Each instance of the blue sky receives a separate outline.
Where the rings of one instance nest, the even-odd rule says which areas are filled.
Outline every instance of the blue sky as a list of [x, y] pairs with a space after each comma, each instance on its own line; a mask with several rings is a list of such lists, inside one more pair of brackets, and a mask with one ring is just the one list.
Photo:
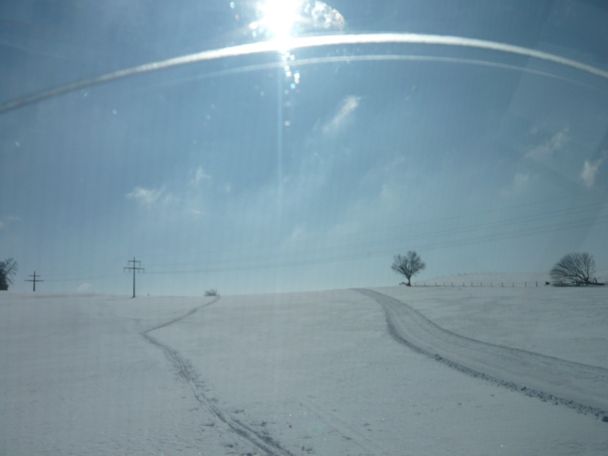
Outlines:
[[[599, 269], [608, 269], [607, 203], [608, 181], [608, 80], [556, 64], [502, 53], [456, 47], [384, 44], [292, 50], [289, 70], [279, 54], [248, 56], [196, 64], [88, 88], [0, 114], [0, 257], [16, 257], [20, 267], [13, 289], [27, 290], [26, 276], [36, 270], [47, 280], [40, 288], [48, 291], [129, 293], [129, 277], [121, 269], [134, 254], [144, 262], [140, 292], [154, 294], [196, 294], [212, 287], [226, 293], [296, 290], [393, 284], [400, 280], [389, 268], [394, 254], [416, 249], [428, 263], [421, 279], [454, 273], [545, 271], [563, 254], [578, 249], [595, 253]], [[262, 6], [255, 2], [185, 1], [179, 3], [114, 0], [108, 2], [23, 0], [17, 4], [0, 3], [0, 103], [67, 83], [146, 62], [273, 37], [272, 30], [255, 31], [251, 24], [263, 22]], [[364, 33], [400, 32], [451, 35], [509, 43], [555, 54], [606, 70], [607, 29], [603, 26], [608, 12], [599, 2], [468, 2], [466, 6], [422, 1], [394, 2], [351, 1], [315, 4], [332, 21], [327, 31], [303, 21], [293, 33]], [[300, 59], [375, 55], [376, 60], [309, 64]], [[248, 68], [262, 63], [277, 63], [275, 68]]]

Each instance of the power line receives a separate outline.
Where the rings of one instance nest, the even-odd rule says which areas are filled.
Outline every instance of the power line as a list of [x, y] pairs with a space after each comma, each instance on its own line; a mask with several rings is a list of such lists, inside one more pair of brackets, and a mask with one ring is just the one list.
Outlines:
[[[343, 234], [338, 242], [332, 242], [330, 246], [324, 246], [317, 249], [324, 253], [351, 248], [359, 249], [365, 246], [372, 248], [392, 242], [399, 242], [404, 239], [411, 241], [437, 241], [447, 236], [451, 241], [456, 235], [471, 235], [488, 236], [487, 231], [496, 230], [500, 234], [510, 227], [521, 229], [543, 228], [549, 226], [552, 230], [556, 223], [583, 222], [587, 219], [590, 224], [600, 223], [606, 203], [602, 201], [591, 201], [580, 203], [571, 207], [535, 210], [531, 213], [514, 215], [510, 217], [497, 217], [486, 221], [472, 222], [474, 218], [483, 214], [489, 214], [502, 211], [502, 209], [487, 208], [454, 216], [433, 217], [425, 220], [416, 220], [409, 222], [385, 223], [375, 229], [369, 227], [366, 232]], [[230, 260], [240, 263], [245, 259], [251, 261], [268, 259], [268, 252], [274, 245], [252, 247], [243, 245], [236, 249], [235, 257]], [[506, 206], [510, 208], [531, 208], [539, 205], [544, 206], [559, 199], [552, 198]], [[153, 268], [189, 268], [198, 266], [196, 262], [166, 263], [152, 265]], [[298, 249], [290, 249], [289, 255], [309, 254], [315, 250], [308, 245]], [[210, 257], [217, 253], [226, 261], [226, 249], [206, 249], [203, 253]]]
[[30, 279], [25, 279], [26, 282], [32, 282], [32, 287], [33, 285], [32, 291], [35, 292], [36, 290], [36, 283], [43, 282], [45, 281], [39, 278], [41, 276], [38, 276], [35, 270], [34, 273], [31, 275], [28, 276], [32, 278]]
[[[358, 260], [381, 256], [394, 251], [394, 247], [373, 247], [369, 249], [357, 249], [358, 252], [327, 255], [315, 258], [309, 258], [292, 260], [297, 256], [290, 252], [266, 261], [261, 261], [245, 263], [242, 259], [237, 265], [225, 264], [221, 266], [191, 269], [155, 271], [149, 273], [154, 274], [162, 274], [173, 275], [192, 274], [246, 270], [256, 270], [303, 266], [324, 263], [335, 263]], [[589, 227], [589, 220], [576, 220], [571, 222], [565, 223], [532, 227], [522, 230], [506, 231], [461, 239], [454, 239], [443, 241], [427, 242], [420, 247], [427, 251], [457, 247], [487, 242], [495, 242], [539, 235]], [[593, 220], [596, 225], [608, 222], [608, 218], [603, 217]]]
[[136, 259], [134, 256], [132, 260], [128, 260], [129, 265], [124, 267], [124, 270], [128, 271], [132, 271], [132, 283], [133, 289], [132, 298], [136, 298], [136, 272], [139, 272], [144, 271], [144, 268], [139, 265], [141, 265], [141, 261]]
[[584, 209], [574, 208], [569, 210], [549, 211], [532, 215], [514, 217], [488, 222], [443, 228], [436, 230], [417, 230], [413, 232], [402, 230], [397, 234], [375, 239], [365, 239], [361, 234], [352, 239], [315, 248], [309, 245], [283, 252], [279, 255], [273, 255], [268, 251], [251, 251], [251, 255], [243, 255], [242, 248], [234, 258], [223, 258], [215, 263], [221, 263], [221, 267], [201, 268], [194, 264], [173, 265], [182, 267], [175, 270], [154, 271], [150, 273], [182, 273], [205, 272], [224, 270], [251, 269], [259, 265], [263, 267], [269, 263], [282, 265], [281, 257], [285, 258], [287, 263], [292, 264], [292, 259], [304, 255], [310, 258], [316, 253], [321, 253], [324, 258], [330, 257], [353, 258], [350, 254], [341, 252], [352, 250], [360, 252], [356, 258], [360, 258], [394, 249], [396, 244], [403, 244], [404, 239], [410, 242], [414, 241], [426, 250], [444, 247], [455, 247], [490, 241], [498, 241], [540, 234], [590, 227], [605, 224], [608, 220], [608, 214], [599, 214], [595, 211], [588, 215], [583, 213]]
[[75, 277], [67, 277], [49, 278], [47, 277], [46, 282], [60, 283], [75, 282], [91, 281], [96, 280], [108, 279], [112, 278], [113, 279], [117, 278], [122, 275], [119, 273], [112, 274], [94, 275], [89, 276]]
[[[285, 251], [272, 253], [271, 248], [239, 249], [238, 254], [222, 255], [206, 267], [195, 263], [167, 264], [157, 264], [151, 274], [177, 275], [245, 270], [268, 269], [358, 260], [392, 253], [406, 242], [415, 242], [418, 248], [427, 251], [501, 241], [602, 225], [608, 222], [608, 214], [604, 212], [605, 203], [591, 200], [572, 207], [539, 209], [527, 214], [520, 214], [510, 217], [498, 217], [476, 223], [469, 221], [475, 216], [496, 211], [488, 208], [471, 212], [467, 215], [436, 217], [427, 220], [390, 224], [388, 230], [366, 239], [365, 232], [345, 236], [339, 241], [327, 245], [296, 247]], [[79, 278], [75, 277], [46, 279], [53, 282], [65, 282], [114, 278], [114, 273]], [[136, 272], [144, 271], [139, 260], [134, 257], [124, 269], [133, 273], [133, 298], [136, 294]], [[536, 206], [550, 204], [554, 200], [548, 199], [511, 205], [512, 208], [532, 208]], [[468, 222], [460, 224], [461, 220]], [[429, 225], [437, 227], [432, 229]]]

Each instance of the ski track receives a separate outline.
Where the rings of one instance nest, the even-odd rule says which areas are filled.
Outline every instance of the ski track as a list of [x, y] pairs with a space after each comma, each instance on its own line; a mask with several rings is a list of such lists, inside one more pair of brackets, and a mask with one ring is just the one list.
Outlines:
[[569, 361], [528, 351], [481, 341], [460, 335], [442, 328], [402, 301], [369, 289], [355, 289], [360, 293], [370, 298], [382, 306], [385, 313], [389, 334], [399, 342], [422, 354], [473, 377], [481, 378], [541, 400], [570, 408], [584, 414], [592, 414], [604, 421], [608, 421], [608, 369]]
[[161, 342], [149, 333], [169, 326], [187, 318], [202, 309], [216, 303], [220, 299], [219, 297], [210, 302], [194, 308], [180, 316], [150, 328], [140, 333], [145, 340], [161, 350], [174, 367], [178, 375], [190, 388], [196, 401], [210, 412], [219, 420], [235, 433], [252, 444], [268, 456], [295, 456], [290, 451], [284, 448], [273, 438], [254, 429], [250, 426], [233, 417], [216, 404], [216, 400], [205, 393], [205, 385], [191, 364], [179, 354], [177, 350]]

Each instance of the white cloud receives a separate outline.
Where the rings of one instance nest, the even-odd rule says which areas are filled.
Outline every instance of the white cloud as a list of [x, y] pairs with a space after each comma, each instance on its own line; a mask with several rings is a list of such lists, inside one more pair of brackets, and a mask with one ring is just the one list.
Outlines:
[[310, 24], [315, 31], [320, 29], [325, 31], [329, 30], [340, 31], [344, 30], [345, 26], [345, 20], [342, 14], [336, 9], [321, 1], [317, 0], [313, 2], [309, 2], [305, 4], [305, 12], [310, 20]]
[[605, 159], [601, 158], [594, 161], [586, 160], [584, 161], [582, 170], [580, 176], [582, 180], [584, 185], [588, 188], [593, 187], [598, 172], [600, 167], [604, 160]]
[[352, 117], [353, 114], [360, 105], [361, 97], [350, 95], [343, 100], [333, 117], [323, 126], [322, 130], [324, 134], [331, 134], [336, 132], [342, 128]]
[[523, 193], [527, 189], [529, 185], [531, 180], [531, 176], [527, 173], [517, 172], [514, 176], [509, 186], [501, 190], [501, 195], [504, 197], [514, 196]]
[[204, 170], [202, 166], [200, 166], [194, 171], [192, 179], [190, 181], [190, 185], [194, 187], [196, 187], [202, 182], [207, 180], [211, 180], [211, 175], [210, 175]]
[[166, 195], [164, 188], [156, 189], [150, 189], [142, 187], [137, 186], [130, 192], [126, 194], [126, 198], [134, 201], [138, 204], [144, 206], [151, 206], [160, 201], [165, 200], [170, 199], [170, 195]]
[[538, 161], [546, 160], [552, 158], [557, 151], [563, 148], [569, 138], [569, 127], [565, 127], [555, 133], [548, 139], [542, 143], [530, 149], [525, 155], [526, 158], [532, 159]]

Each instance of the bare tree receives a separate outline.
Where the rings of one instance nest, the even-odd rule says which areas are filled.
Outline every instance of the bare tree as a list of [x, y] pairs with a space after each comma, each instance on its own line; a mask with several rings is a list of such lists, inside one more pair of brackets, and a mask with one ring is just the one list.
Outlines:
[[394, 261], [392, 265], [392, 269], [396, 272], [405, 276], [407, 280], [407, 286], [411, 286], [411, 277], [417, 273], [425, 268], [425, 264], [420, 257], [415, 251], [408, 251], [405, 256], [399, 255], [394, 255]]
[[550, 275], [555, 285], [582, 285], [595, 283], [597, 281], [592, 277], [595, 273], [595, 261], [592, 255], [588, 253], [569, 253], [561, 258], [550, 271]]
[[13, 258], [9, 258], [3, 261], [0, 261], [0, 290], [8, 290], [8, 286], [12, 284], [12, 278], [17, 270], [17, 263]]

